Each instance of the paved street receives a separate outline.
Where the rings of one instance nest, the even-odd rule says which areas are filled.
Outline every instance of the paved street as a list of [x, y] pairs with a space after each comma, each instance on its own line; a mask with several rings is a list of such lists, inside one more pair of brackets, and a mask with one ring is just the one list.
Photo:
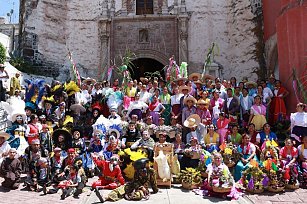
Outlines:
[[[307, 197], [307, 189], [299, 189], [295, 191], [287, 191], [283, 193], [277, 194], [268, 193], [266, 192], [260, 195], [251, 195], [249, 194], [244, 196], [237, 201], [227, 201], [223, 199], [208, 197], [202, 197], [194, 194], [193, 192], [184, 190], [180, 188], [180, 185], [173, 185], [172, 189], [161, 188], [157, 194], [151, 195], [149, 200], [145, 201], [140, 201], [140, 203], [153, 204], [177, 204], [184, 203], [191, 204], [210, 203], [214, 203], [218, 202], [223, 204], [224, 203], [249, 204], [252, 203], [260, 204], [299, 203], [306, 203]], [[29, 192], [21, 185], [19, 189], [14, 191], [8, 191], [1, 187], [0, 188], [0, 203], [17, 204], [33, 204], [38, 203], [51, 204], [58, 203], [81, 204], [98, 204], [99, 201], [94, 192], [90, 191], [89, 187], [85, 187], [85, 191], [78, 200], [72, 197], [69, 197], [64, 200], [60, 200], [60, 196], [61, 192], [54, 194], [43, 195], [43, 192]], [[133, 203], [125, 200], [117, 201], [116, 204]], [[110, 191], [107, 190], [102, 190], [101, 193], [105, 195]], [[89, 184], [93, 182], [97, 178], [89, 179]], [[4, 181], [0, 177], [0, 182]]]

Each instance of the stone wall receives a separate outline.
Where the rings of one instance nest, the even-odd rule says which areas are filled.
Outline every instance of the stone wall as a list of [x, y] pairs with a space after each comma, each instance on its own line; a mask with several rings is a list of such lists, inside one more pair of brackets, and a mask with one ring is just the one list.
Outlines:
[[236, 76], [239, 81], [245, 76], [255, 79], [256, 75], [252, 73], [254, 69], [258, 69], [259, 65], [256, 58], [256, 48], [257, 38], [252, 30], [254, 29], [256, 25], [253, 20], [255, 17], [251, 9], [250, 0], [186, 0], [188, 14], [190, 11], [191, 17], [189, 23], [189, 63], [191, 68], [195, 71], [200, 71], [203, 67], [205, 57], [212, 42], [216, 42], [220, 50], [220, 55], [216, 56], [215, 60], [223, 65], [224, 68], [223, 73], [224, 78], [228, 79], [232, 76]]
[[[111, 0], [72, 0], [68, 1], [64, 0], [31, 0], [27, 1], [23, 0], [21, 4], [22, 19], [21, 23], [22, 29], [22, 47], [27, 58], [39, 67], [42, 72], [52, 76], [67, 76], [69, 63], [67, 56], [68, 50], [72, 51], [74, 60], [82, 76], [97, 76], [97, 70], [105, 69], [111, 60], [109, 38], [113, 31], [104, 30], [100, 28], [109, 25], [112, 20], [112, 16], [106, 16], [110, 11]], [[236, 76], [240, 81], [244, 76], [255, 79], [257, 75], [252, 72], [260, 67], [257, 56], [257, 45], [258, 40], [254, 30], [257, 25], [254, 21], [255, 16], [252, 12], [250, 0], [172, 0], [168, 2], [169, 12], [174, 15], [185, 10], [185, 7], [180, 7], [182, 3], [186, 2], [186, 10], [189, 15], [188, 28], [188, 33], [178, 33], [176, 41], [178, 42], [179, 49], [172, 54], [179, 54], [182, 44], [178, 38], [181, 37], [187, 37], [187, 42], [185, 46], [188, 50], [187, 56], [189, 65], [190, 72], [196, 71], [201, 72], [208, 49], [214, 41], [217, 43], [220, 49], [220, 55], [214, 59], [224, 66], [223, 70], [224, 78], [228, 79], [232, 76]], [[115, 10], [117, 16], [122, 14], [121, 9], [123, 2], [115, 0]], [[133, 13], [128, 13], [127, 18], [133, 19]], [[135, 25], [138, 26], [138, 18], [135, 18]], [[112, 50], [113, 53], [119, 53], [119, 50]], [[173, 7], [173, 2], [177, 2], [177, 6]], [[129, 0], [131, 4], [136, 0]], [[168, 51], [164, 55], [170, 55]], [[156, 18], [153, 23], [157, 24]], [[176, 11], [172, 8], [179, 8]], [[107, 61], [102, 59], [107, 57]]]

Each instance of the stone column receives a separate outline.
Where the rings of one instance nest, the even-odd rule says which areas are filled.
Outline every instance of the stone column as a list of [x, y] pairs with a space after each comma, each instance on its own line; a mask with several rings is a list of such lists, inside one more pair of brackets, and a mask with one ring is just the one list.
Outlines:
[[127, 0], [122, 0], [122, 5], [121, 14], [124, 16], [126, 16], [128, 12], [127, 11]]
[[115, 0], [111, 0], [110, 14], [110, 17], [114, 17], [115, 13]]
[[186, 13], [186, 4], [185, 0], [181, 0], [180, 11], [182, 13]]
[[188, 62], [188, 17], [186, 16], [183, 16], [179, 17], [179, 22], [178, 26], [179, 34], [179, 63], [184, 62]]
[[99, 21], [100, 39], [101, 46], [100, 51], [100, 64], [99, 77], [101, 77], [101, 74], [107, 69], [110, 64], [110, 21], [107, 19], [103, 19]]
[[169, 13], [168, 12], [167, 0], [163, 0], [162, 11], [163, 16], [164, 15]]
[[107, 17], [108, 15], [108, 0], [104, 0], [102, 4], [102, 17]]

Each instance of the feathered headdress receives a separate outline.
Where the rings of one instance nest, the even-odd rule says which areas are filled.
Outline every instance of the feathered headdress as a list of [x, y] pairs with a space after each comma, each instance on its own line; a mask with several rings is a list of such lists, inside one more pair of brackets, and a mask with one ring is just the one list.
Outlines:
[[34, 81], [27, 79], [23, 80], [27, 83], [25, 97], [25, 102], [32, 102], [38, 105], [42, 99], [43, 95], [45, 91], [45, 85], [44, 87], [45, 82], [46, 81], [42, 79], [38, 79], [32, 80]]
[[80, 91], [80, 89], [77, 84], [73, 81], [68, 82], [70, 83], [65, 83], [64, 85], [64, 89], [68, 96], [70, 96], [74, 94], [75, 94], [75, 93]]

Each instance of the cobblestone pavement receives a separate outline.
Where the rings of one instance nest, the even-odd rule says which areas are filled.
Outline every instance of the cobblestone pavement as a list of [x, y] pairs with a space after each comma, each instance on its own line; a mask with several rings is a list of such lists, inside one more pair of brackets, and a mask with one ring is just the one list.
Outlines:
[[[285, 204], [290, 203], [307, 203], [307, 189], [300, 189], [293, 191], [286, 191], [282, 193], [276, 194], [266, 192], [260, 195], [254, 195], [248, 194], [236, 201], [226, 201], [225, 199], [208, 197], [203, 197], [195, 195], [193, 192], [184, 190], [180, 188], [180, 185], [172, 185], [174, 186], [170, 189], [161, 188], [157, 194], [151, 195], [149, 200], [145, 201], [141, 201], [138, 203], [155, 204], [187, 204], [220, 203], [227, 203], [248, 204], [252, 203], [261, 204], [277, 204], [281, 203]], [[20, 185], [19, 190], [8, 191], [0, 186], [0, 203], [17, 204], [34, 204], [38, 203], [49, 204], [65, 203], [74, 204], [98, 204], [99, 201], [94, 192], [90, 191], [89, 185], [85, 188], [85, 192], [81, 194], [80, 198], [76, 199], [71, 196], [64, 200], [60, 200], [60, 191], [56, 194], [43, 195], [43, 192], [33, 192], [27, 191], [23, 185]], [[124, 200], [119, 201], [115, 204], [134, 203], [134, 202]], [[89, 179], [88, 185], [98, 178], [96, 177]], [[106, 190], [100, 190], [101, 194], [105, 195], [109, 192]], [[4, 181], [0, 177], [0, 182]]]

